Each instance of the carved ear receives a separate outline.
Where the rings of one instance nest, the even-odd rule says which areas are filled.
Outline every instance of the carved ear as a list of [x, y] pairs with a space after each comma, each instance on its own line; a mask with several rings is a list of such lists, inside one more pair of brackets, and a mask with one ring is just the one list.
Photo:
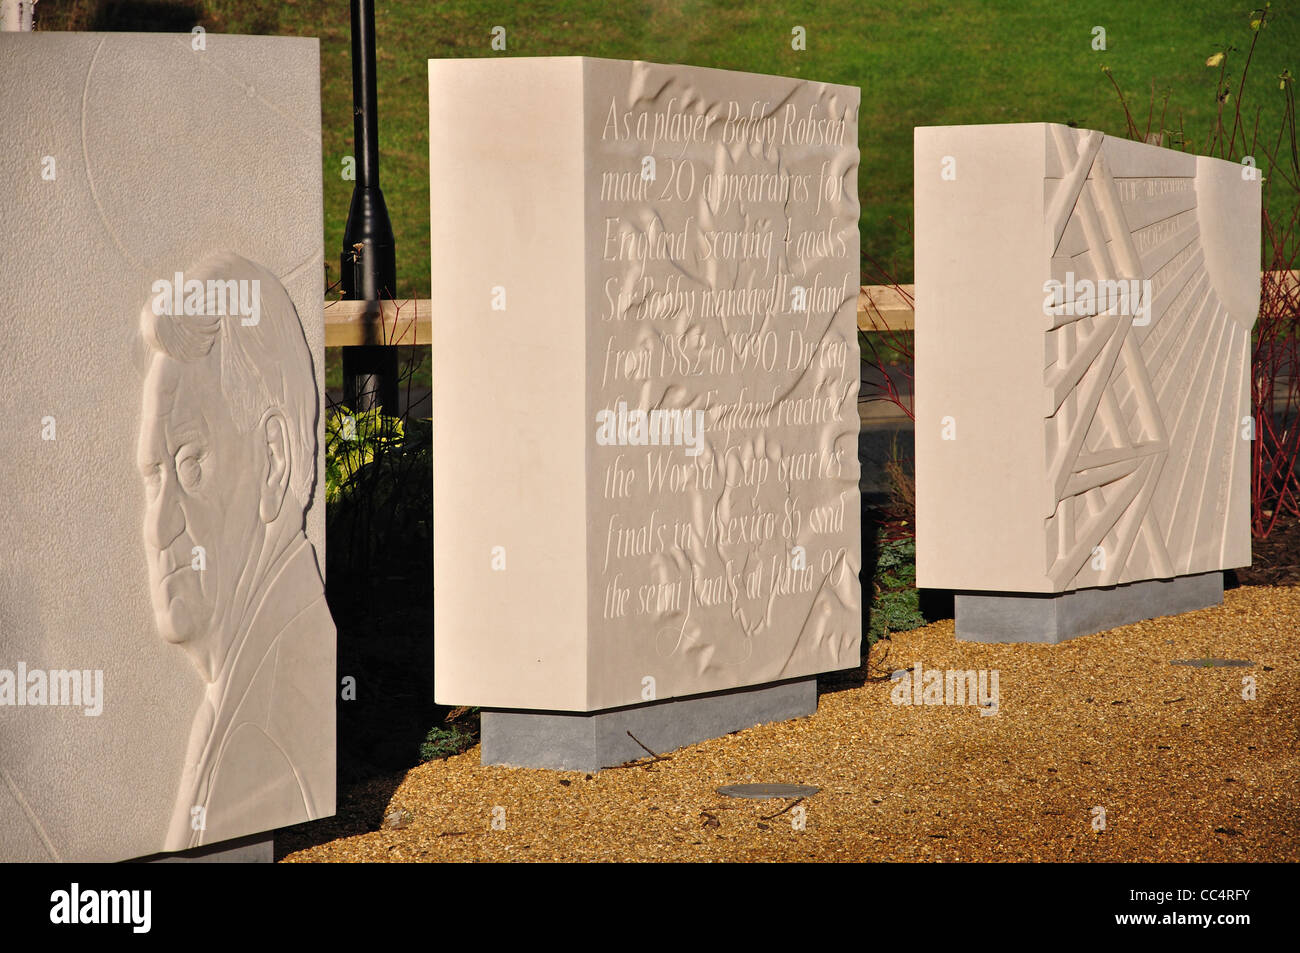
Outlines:
[[262, 521], [269, 524], [278, 517], [288, 490], [292, 463], [292, 453], [287, 422], [283, 414], [277, 409], [272, 408], [265, 413], [257, 430], [263, 439], [266, 450], [266, 464], [261, 476], [259, 514]]

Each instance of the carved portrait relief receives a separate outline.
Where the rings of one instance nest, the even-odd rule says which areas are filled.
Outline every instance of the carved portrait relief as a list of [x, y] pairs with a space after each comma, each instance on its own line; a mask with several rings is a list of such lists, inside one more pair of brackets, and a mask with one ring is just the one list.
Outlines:
[[179, 850], [321, 816], [333, 803], [333, 655], [335, 634], [315, 550], [303, 531], [316, 477], [318, 402], [312, 360], [296, 310], [283, 286], [269, 271], [230, 252], [213, 255], [154, 288], [155, 296], [140, 312], [140, 330], [150, 354], [143, 390], [137, 460], [146, 498], [143, 539], [156, 628], [163, 642], [185, 652], [205, 687], [194, 719], [164, 850]]

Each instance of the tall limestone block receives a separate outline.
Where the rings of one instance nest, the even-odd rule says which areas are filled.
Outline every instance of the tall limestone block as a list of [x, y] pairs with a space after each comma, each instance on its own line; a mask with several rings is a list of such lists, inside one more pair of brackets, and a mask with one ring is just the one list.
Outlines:
[[1210, 572], [1249, 564], [1250, 336], [1259, 302], [1260, 184], [1252, 168], [1052, 124], [934, 127], [915, 130], [918, 584], [928, 587], [1044, 594]]
[[430, 61], [436, 663], [437, 698], [444, 703], [583, 712], [775, 681], [858, 664], [861, 617], [856, 395], [858, 378], [857, 90], [795, 79], [587, 58]]
[[324, 601], [322, 222], [318, 45], [315, 39], [185, 35], [0, 33], [0, 206], [9, 238], [0, 250], [7, 299], [0, 327], [0, 441], [6, 524], [0, 544], [0, 860], [119, 860], [217, 843], [334, 813], [334, 627]]

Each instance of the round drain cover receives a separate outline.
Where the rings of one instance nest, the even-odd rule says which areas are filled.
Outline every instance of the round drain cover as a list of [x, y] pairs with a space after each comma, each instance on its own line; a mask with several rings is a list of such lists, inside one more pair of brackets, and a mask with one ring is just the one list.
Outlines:
[[783, 784], [741, 784], [725, 786], [717, 789], [717, 793], [730, 797], [762, 800], [767, 799], [794, 798], [809, 797], [818, 793], [820, 789], [814, 786]]

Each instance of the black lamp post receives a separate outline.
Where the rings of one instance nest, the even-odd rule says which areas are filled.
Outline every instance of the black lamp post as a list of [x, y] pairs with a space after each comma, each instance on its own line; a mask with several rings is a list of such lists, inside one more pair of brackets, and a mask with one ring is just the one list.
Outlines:
[[[374, 301], [395, 297], [396, 283], [394, 234], [379, 182], [374, 11], [374, 0], [351, 0], [351, 47], [354, 106], [354, 129], [357, 176], [343, 239], [341, 258], [341, 284], [344, 299]], [[355, 412], [378, 408], [389, 414], [397, 414], [397, 349], [380, 344], [343, 347], [344, 403]]]

